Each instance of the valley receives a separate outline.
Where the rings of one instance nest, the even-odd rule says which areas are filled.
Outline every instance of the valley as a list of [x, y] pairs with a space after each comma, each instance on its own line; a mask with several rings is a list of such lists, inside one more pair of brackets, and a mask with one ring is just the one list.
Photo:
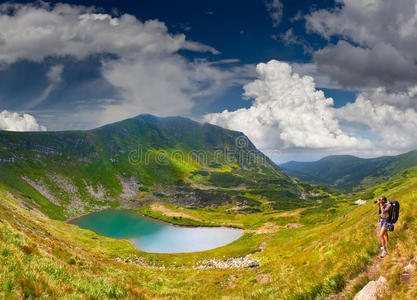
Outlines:
[[[350, 299], [371, 280], [383, 275], [389, 279], [384, 293], [393, 299], [410, 299], [417, 294], [414, 269], [405, 271], [404, 267], [416, 257], [415, 220], [417, 193], [417, 168], [412, 163], [366, 189], [359, 186], [348, 193], [315, 181], [307, 182], [288, 176], [239, 133], [181, 118], [160, 118], [144, 115], [89, 131], [71, 132], [23, 133], [0, 132], [2, 162], [0, 168], [0, 298], [122, 299], [127, 298], [148, 299], [157, 298], [180, 299], [323, 299], [334, 296]], [[173, 225], [236, 228], [242, 230], [242, 236], [226, 245], [205, 251], [186, 253], [153, 253], [140, 250], [127, 240], [106, 237], [63, 221], [85, 214], [109, 209], [144, 215]], [[371, 201], [382, 193], [401, 202], [401, 216], [390, 242], [396, 254], [390, 254], [371, 272], [366, 271], [378, 254], [378, 245], [375, 233], [377, 218], [376, 207]], [[139, 159], [138, 144], [150, 159], [144, 162]], [[243, 160], [236, 154], [250, 156], [258, 159]], [[367, 199], [364, 205], [354, 204], [357, 199]], [[228, 152], [227, 157], [217, 155]]]
[[328, 156], [313, 162], [301, 162], [291, 161], [280, 165], [288, 174], [297, 178], [304, 180], [328, 184], [333, 187], [341, 189], [345, 191], [358, 190], [369, 188], [386, 180], [399, 172], [417, 164], [417, 151], [410, 151], [410, 152], [394, 156], [388, 156], [366, 159], [348, 155], [340, 155]]
[[417, 0], [373, 1], [344, 0], [328, 1], [263, 0], [259, 1], [117, 1], [9, 0], [0, 2], [0, 300], [189, 300], [417, 300], [417, 41]]

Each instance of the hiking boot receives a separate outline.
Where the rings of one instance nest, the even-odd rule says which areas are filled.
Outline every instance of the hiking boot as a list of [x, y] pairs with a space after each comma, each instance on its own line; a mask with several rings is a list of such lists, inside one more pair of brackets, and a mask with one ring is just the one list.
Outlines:
[[387, 251], [385, 250], [384, 249], [380, 257], [383, 258], [387, 255]]

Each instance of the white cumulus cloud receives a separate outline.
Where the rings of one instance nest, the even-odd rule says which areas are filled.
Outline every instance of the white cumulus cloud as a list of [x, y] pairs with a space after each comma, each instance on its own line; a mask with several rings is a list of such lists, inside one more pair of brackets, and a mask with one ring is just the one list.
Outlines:
[[349, 103], [338, 109], [337, 115], [339, 119], [364, 126], [374, 138], [376, 147], [379, 150], [402, 152], [417, 148], [417, 87], [413, 87], [406, 91], [402, 92], [389, 92], [384, 88], [380, 88], [360, 93], [354, 103]]
[[[354, 101], [338, 108], [333, 107], [333, 100], [324, 96], [323, 92], [316, 89], [313, 77], [309, 76], [301, 76], [295, 72], [290, 64], [276, 61], [271, 61], [266, 64], [257, 64], [258, 79], [247, 84], [244, 87], [246, 97], [254, 100], [251, 107], [205, 115], [205, 121], [231, 129], [242, 131], [248, 135], [260, 149], [271, 155], [276, 160], [301, 159], [306, 157], [319, 158], [325, 155], [336, 154], [350, 154], [366, 157], [372, 157], [397, 154], [409, 151], [417, 148], [417, 86], [411, 87], [404, 91], [391, 91], [382, 87], [368, 90], [360, 93]], [[301, 66], [300, 70], [305, 72], [304, 67], [311, 68], [307, 66]]]
[[[89, 99], [74, 99], [74, 103], [87, 103], [89, 105], [74, 104], [74, 116], [70, 118], [71, 122], [70, 127], [77, 127], [81, 118], [87, 114], [89, 127], [93, 127], [143, 113], [151, 113], [163, 115], [189, 114], [196, 103], [196, 97], [218, 95], [232, 85], [244, 81], [247, 73], [232, 67], [226, 70], [220, 64], [210, 63], [206, 60], [191, 61], [177, 52], [181, 50], [219, 54], [217, 50], [207, 45], [187, 40], [184, 34], [171, 34], [163, 22], [156, 20], [139, 21], [134, 15], [126, 14], [117, 17], [100, 12], [96, 8], [63, 4], [50, 4], [39, 2], [35, 4], [19, 4], [7, 3], [0, 6], [0, 64], [7, 65], [22, 59], [43, 63], [49, 57], [69, 56], [79, 60], [85, 59], [92, 55], [100, 54], [101, 69], [102, 77], [116, 89], [114, 99], [93, 99], [94, 104], [88, 103]], [[49, 84], [40, 95], [26, 104], [24, 109], [34, 109], [46, 99], [60, 86], [62, 79], [63, 65], [52, 66], [46, 76]]]
[[207, 51], [216, 54], [217, 50], [209, 46], [186, 40], [184, 34], [170, 35], [164, 23], [157, 20], [142, 22], [132, 15], [124, 14], [119, 17], [112, 17], [112, 15], [95, 12], [95, 8], [82, 6], [73, 6], [66, 4], [60, 4], [50, 5], [42, 1], [40, 5], [20, 4], [7, 3], [0, 6], [0, 61], [4, 63], [11, 63], [23, 58], [34, 61], [42, 61], [45, 57], [70, 55], [82, 59], [92, 54], [103, 53], [112, 53], [123, 57], [134, 55], [152, 53], [172, 53], [182, 49], [194, 51]]
[[266, 64], [262, 63], [257, 65], [258, 79], [244, 86], [245, 96], [255, 100], [249, 109], [244, 108], [231, 112], [226, 110], [221, 113], [209, 114], [205, 116], [205, 121], [229, 128], [245, 132], [260, 148], [266, 150], [296, 147], [305, 148], [348, 148], [369, 146], [369, 141], [359, 139], [344, 132], [339, 125], [333, 105], [333, 99], [325, 97], [323, 91], [316, 90], [314, 79], [309, 76], [300, 76], [292, 71], [291, 66], [286, 63], [273, 60]]
[[0, 114], [0, 129], [4, 130], [13, 131], [46, 131], [46, 127], [38, 124], [37, 120], [33, 116], [29, 114], [23, 113], [25, 114], [21, 114], [14, 112], [10, 112], [4, 109]]

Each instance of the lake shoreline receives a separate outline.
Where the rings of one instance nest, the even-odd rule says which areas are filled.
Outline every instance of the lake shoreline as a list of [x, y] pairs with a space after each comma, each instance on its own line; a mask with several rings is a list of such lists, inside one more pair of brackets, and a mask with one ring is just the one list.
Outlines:
[[[131, 245], [134, 249], [146, 253], [153, 253], [166, 254], [199, 252], [206, 251], [225, 246], [230, 243], [242, 237], [246, 232], [240, 229], [222, 226], [182, 226], [173, 224], [149, 217], [133, 209], [120, 208], [116, 209], [109, 208], [100, 210], [95, 212], [91, 212], [66, 220], [67, 223], [79, 226], [79, 228], [89, 230], [100, 236], [111, 238], [126, 242]], [[164, 229], [160, 232], [168, 232], [179, 235], [172, 240], [169, 236], [158, 240], [160, 244], [162, 240], [162, 250], [149, 248], [146, 245], [141, 243], [145, 240], [136, 240], [144, 234], [140, 232], [145, 232], [145, 236], [150, 233], [149, 228], [158, 228], [157, 231]], [[110, 231], [103, 231], [99, 228], [118, 228], [120, 223], [122, 229], [125, 224], [130, 224], [131, 231], [126, 235], [126, 232], [116, 230], [116, 235]], [[207, 248], [200, 246], [206, 243], [205, 236], [213, 237], [218, 235], [218, 242], [209, 238], [210, 241]], [[140, 223], [139, 227], [132, 223], [132, 219], [136, 220], [141, 218], [145, 223]], [[176, 247], [181, 249], [183, 247], [181, 251], [174, 250], [177, 242], [184, 238], [184, 232], [188, 238], [179, 243]], [[173, 249], [165, 249], [167, 242]], [[114, 216], [119, 216], [119, 221], [114, 222]], [[76, 221], [86, 217], [86, 221], [76, 222]], [[130, 234], [139, 232], [139, 236]], [[99, 214], [106, 212], [105, 216]], [[226, 243], [222, 244], [224, 238]], [[144, 231], [138, 228], [145, 228]], [[190, 235], [195, 237], [190, 239]], [[194, 241], [191, 245], [189, 241]], [[214, 243], [214, 247], [209, 246]], [[188, 246], [192, 250], [187, 250]], [[99, 216], [91, 216], [97, 214]]]
[[102, 212], [110, 209], [112, 208], [104, 208], [96, 211], [93, 211], [83, 214], [73, 217], [70, 218], [65, 220], [64, 223], [72, 224], [70, 223], [81, 218], [92, 214]]
[[160, 219], [152, 216], [146, 215], [136, 209], [132, 208], [124, 207], [120, 207], [118, 208], [104, 208], [96, 211], [92, 211], [81, 215], [70, 218], [64, 221], [64, 223], [72, 224], [71, 222], [75, 221], [81, 218], [88, 216], [92, 214], [98, 213], [109, 210], [120, 210], [131, 211], [136, 213], [143, 217], [148, 218], [154, 221], [160, 222], [164, 224], [166, 224], [177, 227], [190, 228], [223, 228], [239, 230], [244, 232], [246, 231], [242, 228], [237, 227], [233, 226], [220, 225], [213, 225], [211, 226], [207, 224], [197, 225], [178, 224], [163, 220]]
[[239, 230], [244, 231], [244, 229], [236, 226], [216, 225], [215, 224], [211, 225], [207, 224], [197, 225], [193, 225], [183, 224], [185, 225], [170, 222], [168, 221], [162, 220], [158, 218], [152, 216], [146, 215], [142, 213], [135, 210], [133, 210], [142, 216], [162, 223], [177, 227], [194, 228], [222, 228]]

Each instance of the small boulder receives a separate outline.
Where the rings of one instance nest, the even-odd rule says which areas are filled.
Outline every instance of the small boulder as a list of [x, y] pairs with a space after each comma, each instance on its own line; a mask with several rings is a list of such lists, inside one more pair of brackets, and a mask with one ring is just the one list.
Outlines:
[[371, 281], [363, 287], [361, 291], [357, 293], [353, 299], [354, 300], [376, 300], [377, 298], [383, 291], [386, 287], [387, 283], [387, 279], [385, 277], [381, 276], [377, 281]]
[[404, 271], [408, 272], [412, 272], [414, 271], [416, 267], [417, 257], [412, 259], [411, 259], [409, 263], [404, 267]]
[[412, 278], [416, 268], [416, 258], [413, 258], [405, 267], [404, 265], [403, 271], [400, 276], [401, 281], [405, 282], [406, 284], [410, 284]]
[[366, 200], [359, 199], [354, 202], [354, 203], [358, 205], [362, 205], [366, 204]]
[[410, 263], [404, 267], [404, 271], [409, 272], [410, 272], [414, 271], [415, 267], [413, 264]]
[[250, 262], [246, 267], [249, 268], [259, 267], [260, 266], [259, 262], [255, 261]]

